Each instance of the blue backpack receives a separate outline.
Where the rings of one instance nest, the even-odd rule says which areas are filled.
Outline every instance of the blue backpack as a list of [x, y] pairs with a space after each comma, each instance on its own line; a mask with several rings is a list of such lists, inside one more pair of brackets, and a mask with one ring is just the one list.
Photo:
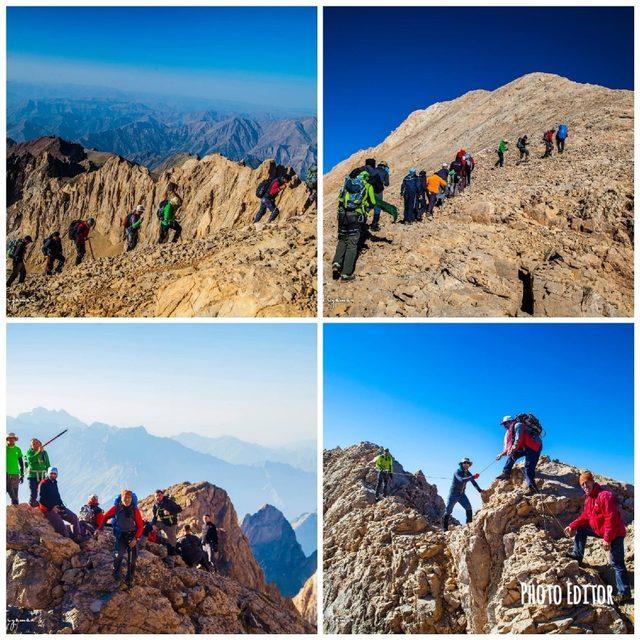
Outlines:
[[567, 125], [564, 124], [560, 124], [558, 128], [557, 134], [557, 138], [561, 140], [562, 140], [566, 139], [567, 135], [568, 129]]

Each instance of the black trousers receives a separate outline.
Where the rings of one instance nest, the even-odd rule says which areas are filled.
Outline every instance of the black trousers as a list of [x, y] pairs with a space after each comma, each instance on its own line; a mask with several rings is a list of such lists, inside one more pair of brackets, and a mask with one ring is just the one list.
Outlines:
[[562, 153], [564, 151], [565, 143], [565, 139], [561, 139], [557, 137], [556, 138], [556, 142], [558, 153]]
[[134, 539], [134, 534], [128, 533], [120, 533], [115, 536], [115, 541], [114, 572], [119, 572], [124, 559], [128, 557], [130, 551], [130, 561], [127, 572], [127, 579], [133, 580], [138, 553], [138, 546], [131, 548], [129, 547], [129, 543]]
[[17, 277], [19, 283], [23, 283], [25, 281], [27, 272], [23, 259], [14, 259], [12, 262], [12, 270], [8, 280], [7, 281], [7, 287], [11, 286]]
[[496, 162], [494, 166], [498, 166], [503, 167], [504, 161], [504, 153], [500, 151], [497, 151], [498, 156], [498, 160]]
[[54, 271], [54, 266], [57, 261], [57, 265], [55, 268], [55, 273], [61, 273], [65, 262], [64, 256], [60, 254], [60, 255], [47, 255], [46, 272], [47, 275], [51, 275]]
[[77, 240], [74, 243], [76, 250], [76, 257], [75, 264], [76, 266], [82, 263], [84, 257], [86, 253], [86, 242]]
[[378, 499], [381, 489], [384, 497], [388, 496], [389, 471], [378, 471], [378, 476], [376, 490], [376, 497]]
[[181, 235], [182, 229], [181, 225], [175, 220], [174, 220], [167, 225], [161, 222], [160, 228], [160, 232], [159, 243], [164, 243], [168, 236], [170, 228], [175, 231], [174, 235], [171, 242], [177, 242]]

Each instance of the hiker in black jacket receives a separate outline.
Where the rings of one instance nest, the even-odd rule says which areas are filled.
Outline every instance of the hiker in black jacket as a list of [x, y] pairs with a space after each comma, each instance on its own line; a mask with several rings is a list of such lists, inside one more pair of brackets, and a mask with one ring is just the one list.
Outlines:
[[206, 554], [202, 547], [201, 540], [191, 532], [191, 527], [187, 523], [184, 527], [184, 534], [177, 542], [176, 548], [185, 563], [190, 567], [196, 567], [201, 565], [205, 569], [211, 572], [212, 567]]
[[61, 235], [58, 231], [54, 231], [51, 235], [46, 238], [43, 244], [42, 250], [47, 259], [46, 264], [46, 275], [50, 276], [53, 275], [55, 262], [57, 262], [57, 266], [55, 268], [55, 273], [61, 273], [65, 262], [65, 258], [63, 254]]
[[209, 514], [205, 514], [203, 517], [203, 531], [201, 537], [201, 542], [211, 564], [215, 566], [215, 558], [218, 548], [218, 535], [216, 525], [212, 522]]
[[[38, 487], [38, 508], [45, 516], [50, 523], [59, 534], [66, 537], [72, 537], [76, 540], [80, 540], [80, 526], [78, 517], [63, 504], [59, 491], [57, 482], [58, 470], [56, 467], [50, 467], [46, 478], [41, 481]], [[65, 521], [71, 525], [72, 535], [70, 536]]]
[[156, 532], [159, 530], [164, 532], [168, 542], [167, 546], [170, 554], [174, 556], [177, 542], [177, 524], [178, 520], [177, 515], [182, 511], [182, 507], [176, 503], [173, 499], [165, 495], [163, 490], [159, 489], [155, 491], [155, 501], [152, 509], [153, 517], [151, 522]]
[[19, 283], [23, 283], [25, 281], [27, 272], [24, 262], [28, 245], [32, 242], [32, 236], [28, 235], [23, 238], [18, 240], [13, 247], [8, 257], [12, 260], [12, 270], [5, 286], [10, 287], [17, 277]]

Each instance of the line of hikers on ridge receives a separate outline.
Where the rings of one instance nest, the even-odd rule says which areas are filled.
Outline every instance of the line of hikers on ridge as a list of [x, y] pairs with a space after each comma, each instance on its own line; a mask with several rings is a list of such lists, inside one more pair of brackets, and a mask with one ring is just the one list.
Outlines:
[[134, 579], [139, 543], [143, 539], [166, 547], [168, 556], [180, 556], [188, 567], [200, 567], [207, 571], [215, 571], [218, 549], [218, 530], [208, 513], [203, 515], [200, 537], [194, 535], [190, 524], [183, 524], [182, 537], [178, 537], [178, 516], [183, 508], [162, 489], [155, 490], [151, 521], [143, 520], [135, 493], [128, 489], [123, 489], [106, 511], [100, 505], [98, 495], [92, 494], [77, 515], [65, 505], [60, 495], [58, 484], [58, 469], [50, 464], [48, 453], [38, 438], [32, 438], [25, 456], [17, 445], [18, 438], [15, 433], [9, 433], [6, 438], [6, 479], [7, 491], [12, 505], [19, 505], [19, 488], [26, 474], [29, 487], [29, 505], [41, 511], [57, 533], [80, 543], [97, 536], [106, 527], [111, 528], [114, 536], [113, 578], [118, 583], [121, 579], [121, 565], [127, 557], [125, 583], [130, 586]]
[[[259, 222], [266, 212], [271, 212], [267, 222], [273, 222], [280, 213], [276, 203], [278, 197], [291, 181], [290, 175], [284, 174], [261, 181], [256, 190], [256, 196], [260, 201], [259, 208], [253, 218], [254, 223]], [[156, 211], [159, 224], [158, 244], [167, 243], [170, 231], [174, 232], [171, 240], [174, 244], [181, 238], [182, 228], [177, 216], [178, 209], [182, 206], [182, 200], [174, 191], [170, 191], [166, 198], [161, 201]], [[33, 241], [31, 235], [27, 235], [22, 238], [12, 240], [7, 243], [7, 257], [12, 263], [12, 269], [5, 286], [10, 287], [16, 279], [21, 283], [25, 282], [27, 274], [25, 261], [28, 248]], [[67, 233], [76, 250], [75, 266], [81, 265], [86, 254], [87, 243], [94, 258], [90, 235], [96, 224], [95, 217], [89, 217], [85, 220], [74, 220], [70, 223]], [[41, 248], [45, 259], [45, 275], [51, 276], [62, 272], [66, 259], [64, 255], [61, 232], [56, 230], [45, 238]], [[124, 216], [121, 221], [123, 239], [126, 245], [126, 252], [133, 251], [138, 245], [140, 231], [143, 223], [145, 207], [139, 203], [132, 211]], [[317, 167], [314, 165], [307, 170], [305, 181], [308, 191], [308, 197], [304, 206], [305, 210], [317, 200]]]
[[[588, 537], [602, 538], [605, 551], [609, 552], [609, 561], [614, 570], [618, 604], [631, 600], [631, 589], [624, 556], [624, 541], [626, 529], [616, 498], [612, 491], [598, 484], [589, 470], [579, 475], [579, 483], [585, 495], [584, 507], [581, 514], [562, 530], [567, 538], [575, 536], [573, 550], [567, 555], [582, 564]], [[497, 480], [510, 481], [513, 467], [517, 459], [524, 458], [524, 475], [527, 486], [526, 495], [534, 495], [539, 493], [535, 480], [537, 466], [542, 450], [543, 430], [539, 420], [532, 414], [521, 414], [514, 416], [504, 416], [500, 424], [505, 430], [502, 449], [495, 459], [508, 458]], [[460, 460], [453, 475], [442, 523], [445, 532], [449, 530], [450, 518], [455, 505], [459, 504], [465, 511], [467, 524], [473, 521], [473, 510], [465, 491], [468, 484], [472, 484], [479, 493], [485, 492], [478, 484], [479, 473], [471, 473], [472, 460], [466, 457]], [[389, 484], [393, 477], [394, 460], [388, 448], [381, 448], [373, 463], [377, 476], [375, 499], [379, 501], [381, 496], [388, 497]]]

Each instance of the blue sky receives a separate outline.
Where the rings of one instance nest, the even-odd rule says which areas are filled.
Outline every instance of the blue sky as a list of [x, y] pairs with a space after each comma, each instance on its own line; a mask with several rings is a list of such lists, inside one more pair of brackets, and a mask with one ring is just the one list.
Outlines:
[[41, 406], [51, 409], [64, 409], [85, 422], [97, 421], [123, 427], [142, 425], [155, 435], [171, 435], [191, 431], [210, 436], [230, 435], [260, 444], [282, 444], [316, 438], [316, 327], [309, 324], [280, 324], [72, 323], [12, 323], [7, 326], [7, 414], [14, 415]]
[[312, 7], [8, 7], [7, 14], [8, 79], [16, 81], [45, 82], [108, 86], [115, 89], [247, 102], [269, 107], [316, 110], [316, 9]]
[[409, 7], [376, 8], [362, 7], [324, 8], [324, 166], [327, 171], [354, 152], [379, 143], [414, 110], [425, 108], [434, 102], [453, 99], [470, 90], [481, 89], [493, 90], [527, 73], [539, 71], [559, 74], [575, 81], [595, 83], [613, 88], [633, 89], [633, 7], [456, 7]]
[[[477, 472], [490, 463], [501, 450], [504, 431], [499, 422], [503, 415], [529, 411], [537, 415], [545, 428], [544, 452], [553, 458], [633, 483], [633, 327], [628, 324], [426, 324], [325, 324], [324, 335], [324, 447], [347, 446], [366, 440], [390, 447], [391, 452], [411, 473], [421, 468], [427, 476], [445, 476], [447, 480], [431, 479], [446, 498], [454, 468], [461, 457], [470, 456]], [[487, 487], [500, 471], [501, 463], [494, 463], [479, 480], [480, 487]], [[477, 491], [469, 490], [470, 497], [478, 505]]]

